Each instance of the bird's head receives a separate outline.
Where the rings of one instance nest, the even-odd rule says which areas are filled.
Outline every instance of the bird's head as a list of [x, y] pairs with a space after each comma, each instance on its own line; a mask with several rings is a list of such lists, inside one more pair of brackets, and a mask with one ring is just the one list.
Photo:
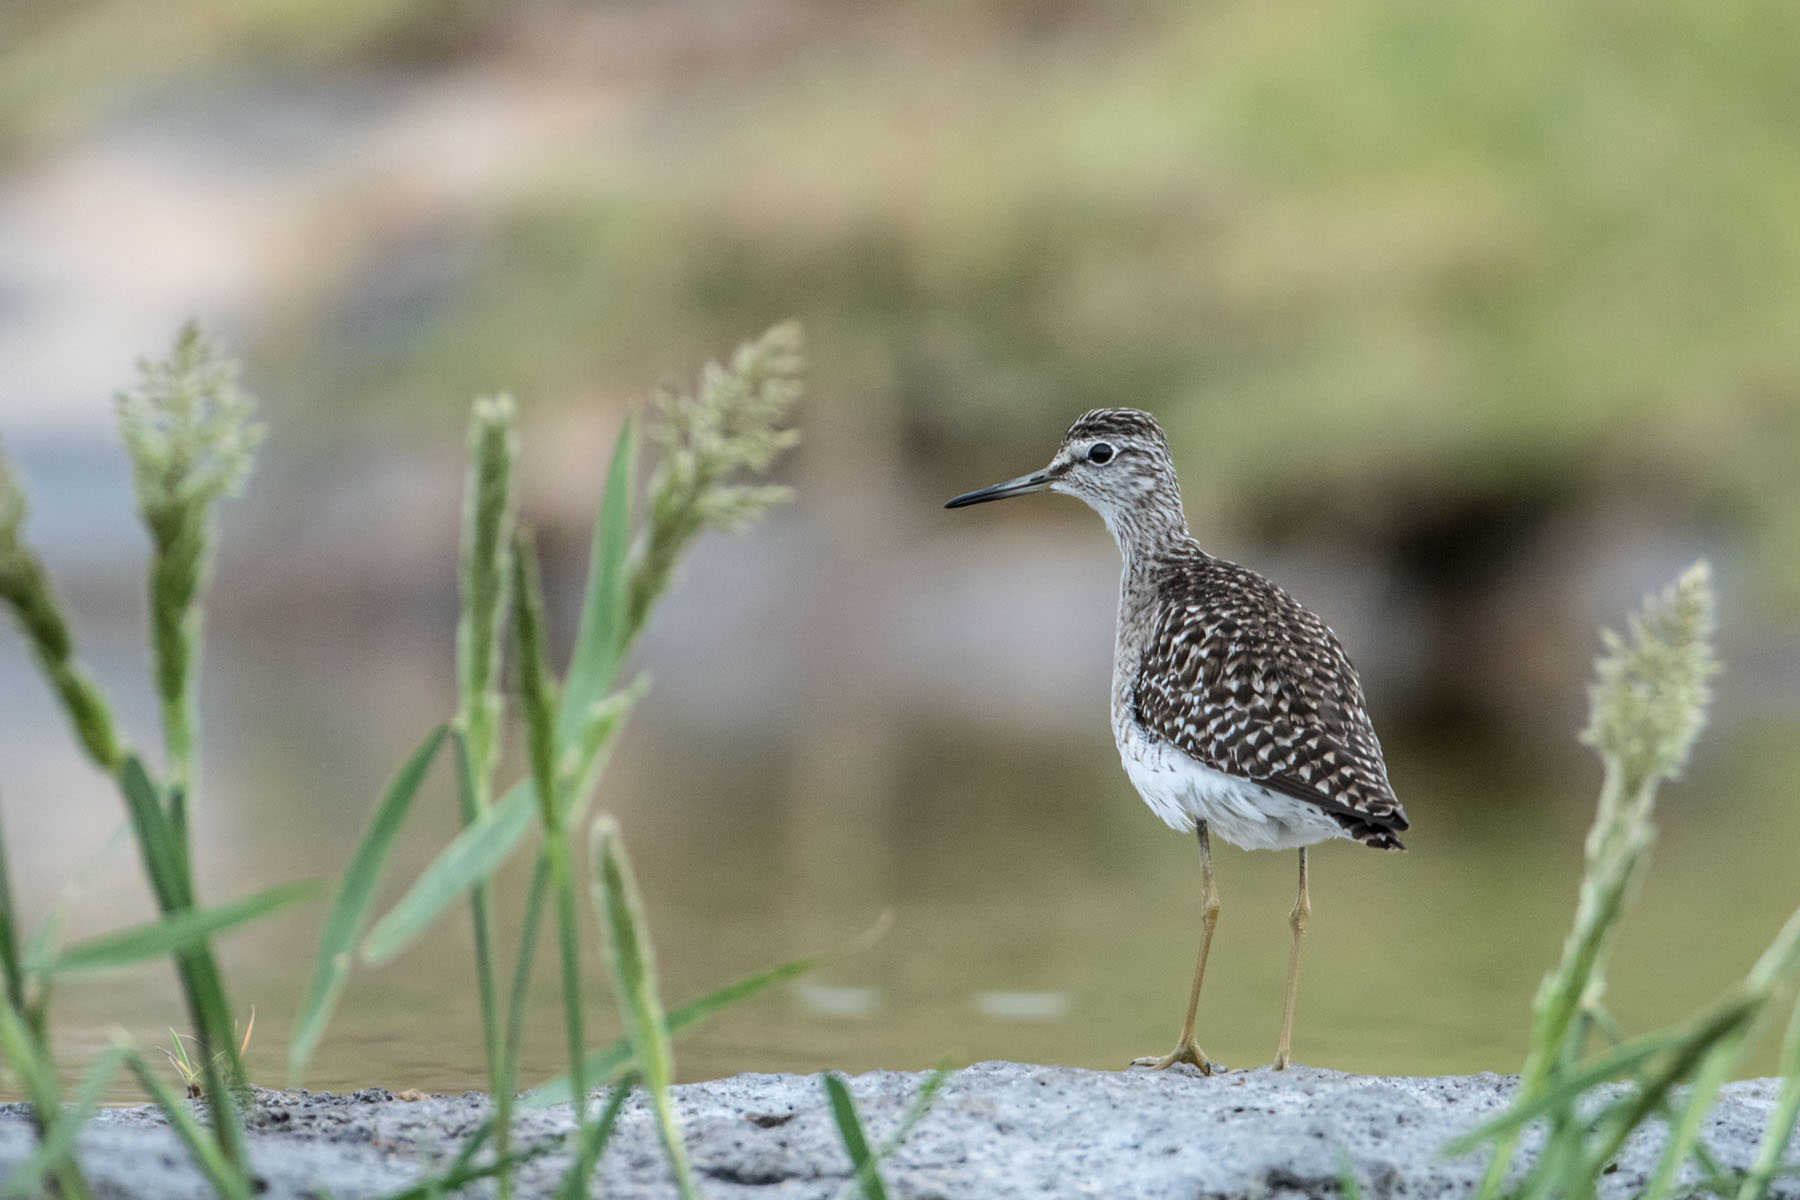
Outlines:
[[1186, 531], [1177, 480], [1165, 433], [1150, 414], [1134, 409], [1102, 409], [1088, 412], [1074, 421], [1048, 465], [1038, 471], [953, 498], [945, 507], [954, 508], [1035, 492], [1052, 491], [1078, 496], [1099, 513], [1123, 548], [1136, 537]]

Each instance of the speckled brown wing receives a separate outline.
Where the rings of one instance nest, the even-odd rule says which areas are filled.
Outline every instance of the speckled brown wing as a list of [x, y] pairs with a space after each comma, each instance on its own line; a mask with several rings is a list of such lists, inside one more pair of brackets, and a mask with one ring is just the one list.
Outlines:
[[1140, 663], [1133, 699], [1142, 726], [1209, 767], [1318, 805], [1358, 841], [1381, 848], [1402, 848], [1396, 833], [1409, 825], [1393, 793], [1359, 680], [1339, 642], [1326, 625], [1270, 581], [1238, 565], [1200, 554], [1163, 564], [1155, 587], [1166, 599]]

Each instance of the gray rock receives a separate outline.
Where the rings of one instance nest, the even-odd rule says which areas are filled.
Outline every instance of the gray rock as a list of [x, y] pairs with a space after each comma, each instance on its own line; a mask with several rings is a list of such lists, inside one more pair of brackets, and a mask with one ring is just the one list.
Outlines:
[[[1367, 1077], [1301, 1067], [1280, 1074], [1263, 1068], [1204, 1078], [1192, 1070], [1107, 1072], [990, 1061], [954, 1073], [932, 1109], [883, 1169], [895, 1200], [1105, 1197], [1117, 1200], [1212, 1197], [1339, 1197], [1349, 1174], [1364, 1197], [1450, 1197], [1470, 1194], [1485, 1163], [1480, 1154], [1448, 1159], [1442, 1146], [1505, 1108], [1516, 1081], [1492, 1074], [1454, 1077]], [[480, 1094], [407, 1101], [374, 1089], [349, 1096], [259, 1090], [249, 1133], [252, 1158], [266, 1197], [374, 1197], [414, 1183], [445, 1164], [492, 1108]], [[713, 1200], [812, 1200], [838, 1196], [850, 1180], [850, 1167], [817, 1076], [742, 1075], [675, 1088], [676, 1105], [702, 1192]], [[82, 1137], [82, 1162], [99, 1195], [150, 1199], [206, 1196], [204, 1182], [152, 1107], [103, 1112]], [[676, 1195], [647, 1106], [636, 1096], [625, 1107], [598, 1176], [598, 1195], [661, 1200]], [[1705, 1140], [1724, 1167], [1744, 1169], [1754, 1157], [1780, 1081], [1755, 1079], [1726, 1086], [1707, 1126]], [[570, 1126], [570, 1109], [522, 1110], [514, 1145], [545, 1151], [519, 1169], [521, 1195], [549, 1195], [569, 1161], [560, 1141]], [[848, 1080], [871, 1140], [878, 1143], [899, 1123], [926, 1076], [883, 1070]], [[1603, 1196], [1637, 1195], [1655, 1166], [1662, 1131], [1650, 1128], [1632, 1139], [1603, 1183]], [[30, 1131], [21, 1109], [0, 1111], [0, 1169], [9, 1169], [30, 1152]], [[1779, 1181], [1774, 1195], [1800, 1199], [1792, 1178]]]

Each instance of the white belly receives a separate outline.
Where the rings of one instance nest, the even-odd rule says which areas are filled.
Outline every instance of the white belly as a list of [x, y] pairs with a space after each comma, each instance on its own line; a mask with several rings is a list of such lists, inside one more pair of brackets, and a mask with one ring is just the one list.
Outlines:
[[1312, 804], [1208, 767], [1166, 743], [1150, 743], [1134, 727], [1119, 744], [1122, 762], [1132, 783], [1155, 814], [1172, 828], [1187, 831], [1203, 820], [1211, 832], [1244, 849], [1294, 849], [1327, 840], [1351, 837], [1331, 816]]

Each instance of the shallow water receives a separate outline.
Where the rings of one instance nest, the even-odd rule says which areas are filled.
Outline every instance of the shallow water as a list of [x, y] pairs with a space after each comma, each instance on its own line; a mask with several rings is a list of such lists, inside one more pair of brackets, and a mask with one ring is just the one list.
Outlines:
[[[688, 703], [679, 664], [666, 664], [673, 685], [655, 692], [629, 728], [599, 800], [620, 818], [646, 898], [667, 1000], [672, 1004], [787, 957], [834, 949], [838, 955], [806, 980], [735, 1009], [679, 1041], [681, 1079], [740, 1072], [917, 1067], [1004, 1058], [1110, 1068], [1174, 1042], [1196, 944], [1199, 880], [1191, 841], [1162, 827], [1128, 788], [1102, 720], [1074, 732], [984, 728], [906, 706], [778, 707], [734, 728]], [[1576, 749], [1558, 746], [1531, 795], [1471, 751], [1399, 732], [1387, 736], [1395, 783], [1414, 820], [1407, 854], [1382, 854], [1343, 842], [1317, 848], [1294, 1055], [1307, 1064], [1386, 1074], [1514, 1070], [1524, 1050], [1530, 996], [1569, 923], [1598, 769]], [[197, 822], [203, 893], [218, 898], [342, 868], [376, 792], [452, 692], [435, 613], [402, 628], [221, 641], [209, 663], [207, 784]], [[1736, 721], [1708, 736], [1689, 780], [1666, 791], [1656, 867], [1622, 935], [1611, 976], [1613, 1008], [1632, 1031], [1679, 1019], [1743, 972], [1793, 907], [1800, 810], [1791, 800], [1792, 726]], [[467, 932], [460, 911], [391, 967], [357, 973], [304, 1083], [331, 1091], [376, 1085], [455, 1091], [483, 1086]], [[35, 917], [120, 820], [115, 798], [71, 755], [37, 685], [10, 688], [5, 704], [6, 828], [23, 909]], [[1219, 1061], [1246, 1066], [1270, 1060], [1278, 1032], [1295, 858], [1217, 848], [1223, 911], [1201, 1008], [1201, 1044]], [[248, 1063], [257, 1082], [280, 1083], [289, 1026], [312, 957], [319, 908], [283, 916], [222, 944], [235, 1004], [256, 1016]], [[118, 1027], [151, 1044], [186, 1024], [167, 969], [66, 981], [57, 994], [55, 1034], [67, 1071], [78, 1072]], [[72, 937], [143, 918], [149, 908], [127, 845], [105, 859], [71, 917]], [[414, 874], [451, 829], [449, 777], [439, 774], [402, 848], [396, 878]], [[526, 1080], [555, 1072], [562, 1035], [546, 958], [530, 1024]], [[153, 727], [131, 684], [135, 651], [123, 637], [89, 639], [96, 663], [119, 681], [133, 728]], [[592, 1040], [617, 1034], [596, 948], [590, 959]], [[503, 924], [511, 928], [526, 874], [517, 866], [501, 880]], [[0, 650], [0, 673], [22, 679], [30, 671], [11, 639]], [[872, 947], [856, 943], [887, 912], [892, 922]], [[1772, 1045], [1761, 1045], [1749, 1071], [1772, 1070]]]

